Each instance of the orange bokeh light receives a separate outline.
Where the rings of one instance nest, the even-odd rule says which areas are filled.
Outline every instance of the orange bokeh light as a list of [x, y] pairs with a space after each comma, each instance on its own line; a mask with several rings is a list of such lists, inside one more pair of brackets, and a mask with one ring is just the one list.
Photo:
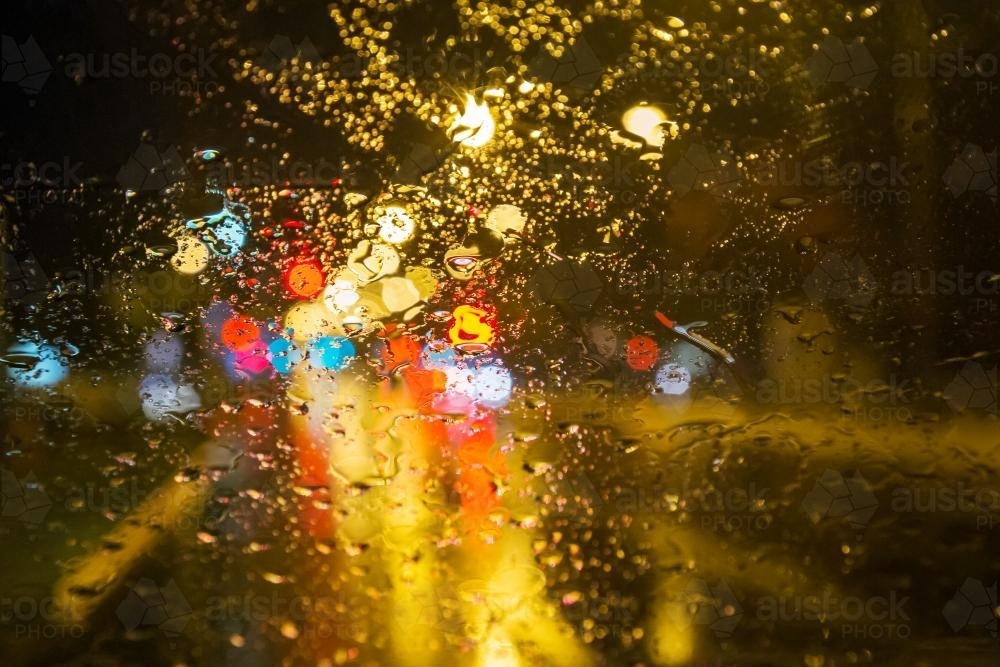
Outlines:
[[406, 364], [415, 365], [419, 359], [421, 351], [421, 347], [418, 341], [410, 335], [405, 334], [385, 339], [385, 344], [381, 351], [381, 357], [385, 372], [389, 373]]
[[305, 299], [313, 298], [322, 290], [325, 284], [325, 275], [318, 261], [314, 259], [298, 259], [293, 262], [286, 271], [284, 277], [285, 286], [293, 296]]

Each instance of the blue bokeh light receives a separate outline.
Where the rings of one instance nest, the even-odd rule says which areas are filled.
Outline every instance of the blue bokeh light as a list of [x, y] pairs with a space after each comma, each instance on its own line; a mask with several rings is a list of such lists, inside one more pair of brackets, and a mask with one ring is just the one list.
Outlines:
[[69, 374], [69, 364], [67, 359], [63, 357], [55, 346], [46, 343], [40, 344], [22, 340], [10, 346], [7, 350], [7, 355], [22, 355], [26, 358], [33, 357], [38, 360], [29, 368], [20, 368], [13, 366], [8, 366], [7, 375], [17, 386], [29, 388], [42, 388], [51, 387], [65, 380]]
[[277, 338], [268, 345], [269, 356], [271, 363], [277, 372], [281, 374], [288, 374], [301, 360], [303, 355], [301, 351], [291, 340], [284, 338]]
[[310, 346], [309, 353], [310, 364], [315, 368], [333, 370], [340, 370], [346, 367], [356, 355], [356, 350], [354, 345], [349, 339], [338, 336], [324, 336], [316, 339]]

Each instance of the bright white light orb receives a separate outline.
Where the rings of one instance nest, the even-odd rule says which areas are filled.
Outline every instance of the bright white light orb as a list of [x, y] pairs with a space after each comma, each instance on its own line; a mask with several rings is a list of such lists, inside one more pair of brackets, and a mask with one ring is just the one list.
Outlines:
[[509, 370], [503, 367], [489, 365], [478, 369], [475, 377], [476, 395], [479, 402], [486, 407], [497, 409], [506, 405], [510, 400], [513, 387], [513, 380]]
[[526, 219], [521, 209], [514, 205], [505, 204], [501, 204], [492, 209], [487, 216], [486, 222], [485, 226], [490, 229], [499, 233], [508, 233], [521, 234], [526, 224]]
[[668, 363], [663, 366], [657, 371], [654, 382], [657, 389], [664, 394], [671, 395], [683, 395], [690, 389], [692, 377], [688, 369], [676, 363]]
[[357, 290], [356, 286], [352, 281], [344, 279], [337, 279], [332, 284], [327, 286], [324, 291], [323, 298], [324, 305], [332, 312], [347, 313], [357, 304], [360, 299], [360, 295]]
[[667, 137], [667, 131], [664, 126], [668, 128], [670, 135], [674, 136], [676, 132], [676, 124], [668, 120], [664, 112], [655, 106], [637, 105], [627, 110], [622, 117], [622, 123], [625, 130], [644, 139], [647, 145], [654, 148], [661, 148]]
[[409, 240], [413, 237], [416, 227], [416, 223], [404, 208], [397, 206], [389, 206], [376, 220], [379, 227], [379, 237], [387, 243], [400, 244]]
[[462, 114], [453, 122], [448, 131], [454, 141], [465, 147], [478, 148], [487, 144], [493, 137], [495, 133], [495, 122], [486, 103], [478, 104], [473, 96], [467, 94], [465, 108]]

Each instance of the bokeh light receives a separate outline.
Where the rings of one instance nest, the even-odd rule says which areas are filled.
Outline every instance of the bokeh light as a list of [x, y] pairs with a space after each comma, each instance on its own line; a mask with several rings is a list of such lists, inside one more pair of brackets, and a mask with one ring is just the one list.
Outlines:
[[139, 390], [144, 416], [151, 420], [162, 420], [171, 415], [181, 415], [201, 408], [201, 400], [196, 390], [189, 384], [179, 384], [171, 376], [163, 374], [152, 374], [144, 377], [140, 383]]
[[281, 374], [287, 374], [302, 360], [302, 352], [292, 341], [286, 338], [277, 338], [268, 344], [268, 357], [272, 365], [277, 372]]
[[234, 315], [223, 323], [220, 337], [224, 345], [235, 352], [250, 348], [260, 338], [260, 328], [251, 318], [240, 315]]
[[507, 368], [495, 365], [487, 365], [476, 369], [474, 382], [476, 389], [476, 398], [483, 405], [490, 408], [497, 409], [504, 407], [510, 400], [513, 388], [513, 377]]
[[308, 348], [309, 362], [313, 368], [329, 370], [342, 370], [351, 362], [356, 355], [356, 349], [354, 345], [349, 339], [339, 336], [321, 336], [311, 343]]
[[39, 343], [23, 340], [8, 347], [5, 359], [23, 360], [23, 366], [7, 364], [7, 375], [16, 385], [27, 388], [41, 388], [52, 387], [67, 379], [70, 370], [68, 360], [61, 355], [58, 348], [48, 343]]
[[494, 329], [488, 320], [489, 316], [485, 310], [469, 305], [459, 305], [453, 312], [453, 323], [448, 332], [449, 338], [453, 346], [465, 352], [473, 353], [485, 351], [493, 344], [495, 336]]
[[468, 148], [479, 148], [486, 145], [493, 137], [496, 129], [495, 122], [486, 103], [478, 103], [472, 95], [466, 95], [465, 105], [463, 113], [457, 117], [449, 128], [449, 132], [455, 141]]
[[658, 370], [655, 377], [654, 386], [659, 393], [673, 396], [684, 395], [690, 388], [692, 379], [691, 372], [685, 367], [677, 363], [670, 362], [664, 365]]
[[170, 259], [171, 265], [180, 273], [187, 275], [197, 275], [208, 267], [211, 257], [211, 250], [201, 241], [192, 235], [183, 235], [177, 240], [178, 250]]
[[309, 299], [314, 297], [323, 289], [325, 282], [325, 275], [319, 262], [311, 258], [305, 259], [299, 258], [291, 262], [284, 275], [284, 283], [291, 294], [296, 298]]
[[659, 351], [657, 343], [651, 337], [643, 335], [635, 335], [626, 342], [625, 349], [625, 353], [626, 361], [630, 368], [637, 371], [646, 371], [653, 367], [657, 360]]

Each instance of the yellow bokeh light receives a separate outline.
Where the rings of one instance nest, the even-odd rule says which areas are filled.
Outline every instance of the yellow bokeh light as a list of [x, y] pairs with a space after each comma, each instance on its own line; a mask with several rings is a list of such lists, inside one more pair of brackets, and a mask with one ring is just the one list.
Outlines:
[[182, 236], [178, 241], [178, 250], [171, 259], [171, 265], [180, 273], [187, 275], [197, 275], [206, 269], [209, 263], [211, 255], [209, 248], [195, 236]]
[[296, 342], [304, 342], [319, 336], [341, 333], [337, 330], [338, 320], [321, 302], [302, 302], [293, 306], [285, 315], [283, 323], [286, 330], [290, 330], [292, 339]]

